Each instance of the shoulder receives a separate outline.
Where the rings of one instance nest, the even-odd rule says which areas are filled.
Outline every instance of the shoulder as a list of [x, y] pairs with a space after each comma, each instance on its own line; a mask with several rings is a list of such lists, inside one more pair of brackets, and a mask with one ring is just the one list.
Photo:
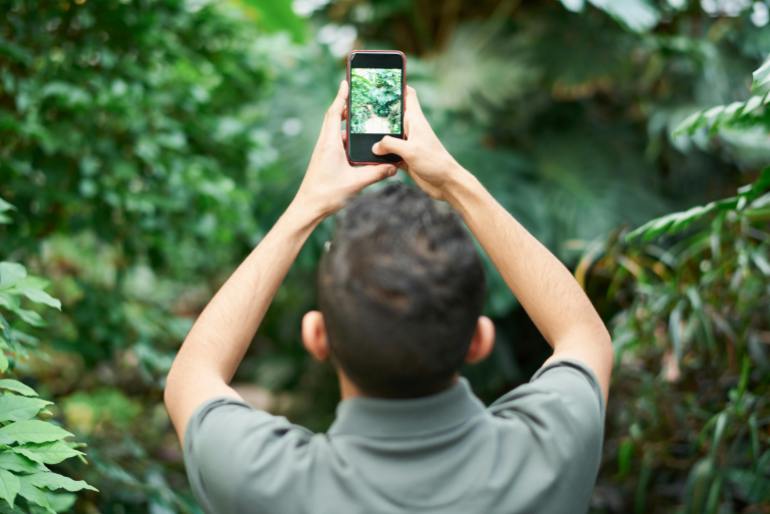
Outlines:
[[523, 426], [536, 442], [532, 448], [551, 460], [558, 459], [571, 461], [579, 456], [587, 466], [598, 469], [604, 430], [604, 406], [602, 394], [596, 377], [590, 368], [575, 360], [558, 360], [547, 364], [537, 371], [529, 382], [518, 387], [505, 394], [489, 407], [490, 413], [501, 420], [504, 425]]
[[189, 421], [184, 440], [184, 460], [190, 482], [196, 496], [207, 512], [240, 512], [241, 501], [249, 501], [253, 507], [262, 504], [273, 510], [280, 507], [291, 508], [294, 496], [287, 491], [304, 475], [298, 471], [308, 467], [319, 444], [323, 445], [323, 437], [301, 426], [289, 422], [286, 418], [253, 408], [241, 400], [230, 398], [217, 398], [208, 401], [199, 407]]

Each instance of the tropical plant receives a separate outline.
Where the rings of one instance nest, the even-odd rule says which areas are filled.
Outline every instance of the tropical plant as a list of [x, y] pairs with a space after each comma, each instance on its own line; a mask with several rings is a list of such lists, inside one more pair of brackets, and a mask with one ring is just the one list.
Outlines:
[[[0, 464], [0, 512], [25, 512], [30, 513], [67, 511], [75, 501], [74, 491], [97, 490], [82, 480], [75, 480], [53, 471], [49, 466], [77, 457], [85, 462], [84, 453], [79, 449], [82, 445], [68, 441], [74, 435], [52, 421], [51, 402], [41, 398], [33, 388], [15, 378], [29, 354], [28, 349], [37, 343], [37, 339], [28, 329], [45, 325], [43, 317], [26, 304], [40, 305], [60, 309], [60, 302], [46, 292], [48, 281], [28, 274], [24, 266], [16, 262], [0, 261]], [[9, 223], [12, 206], [0, 197], [0, 224]]]
[[[737, 195], [655, 219], [588, 252], [578, 269], [581, 277], [592, 267], [587, 286], [595, 291], [606, 287], [606, 299], [620, 308], [611, 323], [618, 357], [613, 395], [622, 400], [612, 402], [608, 411], [610, 430], [606, 448], [605, 481], [621, 485], [627, 499], [619, 510], [639, 512], [661, 509], [690, 513], [711, 512], [756, 512], [752, 506], [770, 504], [770, 364], [768, 348], [770, 337], [770, 167], [764, 169], [753, 183], [739, 189]], [[751, 100], [697, 112], [682, 124], [677, 132], [695, 136], [707, 129], [715, 140], [722, 131], [734, 128], [770, 134], [765, 101]], [[752, 91], [762, 93], [765, 65], [756, 72]]]

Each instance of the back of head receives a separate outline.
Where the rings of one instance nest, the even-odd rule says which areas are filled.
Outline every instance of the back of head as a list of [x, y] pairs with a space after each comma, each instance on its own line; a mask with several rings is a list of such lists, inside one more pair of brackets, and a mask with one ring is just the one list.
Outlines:
[[390, 398], [418, 397], [440, 391], [448, 386], [464, 361], [484, 301], [485, 283], [482, 264], [470, 236], [448, 205], [435, 201], [420, 191], [400, 183], [392, 183], [381, 189], [358, 196], [337, 216], [335, 233], [328, 252], [322, 258], [319, 271], [319, 302], [324, 318], [333, 360], [366, 395]]

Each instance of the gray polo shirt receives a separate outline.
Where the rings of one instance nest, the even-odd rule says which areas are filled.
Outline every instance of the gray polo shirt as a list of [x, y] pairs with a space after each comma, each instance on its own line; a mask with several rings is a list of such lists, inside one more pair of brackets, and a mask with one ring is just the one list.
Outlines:
[[184, 450], [186, 469], [195, 495], [208, 513], [354, 514], [397, 513], [487, 514], [498, 513], [578, 513], [587, 511], [601, 456], [604, 408], [595, 374], [578, 362], [564, 360], [542, 367], [528, 383], [512, 390], [486, 408], [473, 393], [464, 378], [448, 389], [430, 397], [404, 400], [353, 398], [339, 403], [336, 419], [327, 433], [320, 435], [236, 400], [223, 398], [211, 400], [199, 407], [187, 426]]

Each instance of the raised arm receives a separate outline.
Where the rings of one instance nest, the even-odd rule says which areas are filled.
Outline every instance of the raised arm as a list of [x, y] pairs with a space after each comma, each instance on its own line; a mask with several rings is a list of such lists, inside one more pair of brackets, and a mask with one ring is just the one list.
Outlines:
[[405, 168], [418, 185], [435, 198], [446, 200], [456, 209], [494, 263], [509, 287], [555, 352], [550, 359], [572, 358], [585, 364], [596, 373], [606, 402], [608, 393], [613, 357], [610, 337], [602, 321], [584, 292], [567, 268], [498, 203], [495, 199], [472, 174], [460, 166], [441, 144], [425, 118], [414, 90], [408, 88], [406, 117], [407, 140], [386, 137], [374, 147], [375, 153], [396, 153], [404, 159]]
[[353, 168], [348, 164], [344, 150], [340, 125], [348, 92], [347, 83], [342, 81], [336, 98], [326, 113], [318, 140], [302, 183], [293, 201], [269, 232], [233, 273], [204, 309], [188, 334], [169, 372], [163, 399], [181, 442], [188, 422], [197, 407], [212, 398], [222, 396], [238, 397], [237, 393], [228, 385], [253, 338], [277, 290], [306, 239], [321, 220], [343, 206], [346, 200], [367, 185], [394, 174], [396, 170], [391, 164]]

